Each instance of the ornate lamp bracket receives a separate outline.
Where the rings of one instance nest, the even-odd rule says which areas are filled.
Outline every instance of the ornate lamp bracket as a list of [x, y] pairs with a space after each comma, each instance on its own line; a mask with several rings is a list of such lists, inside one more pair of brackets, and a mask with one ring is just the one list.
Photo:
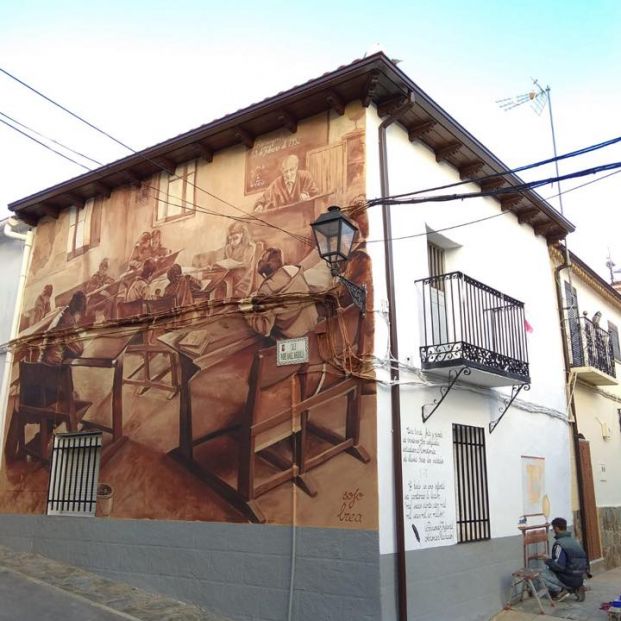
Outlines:
[[343, 283], [349, 292], [354, 303], [360, 310], [364, 317], [366, 310], [366, 286], [360, 286], [340, 275], [338, 275], [339, 281]]
[[456, 382], [462, 374], [467, 375], [471, 375], [471, 369], [464, 366], [457, 370], [450, 369], [448, 376], [449, 382], [446, 386], [440, 387], [441, 398], [436, 399], [431, 403], [422, 405], [421, 411], [423, 423], [426, 423], [427, 421], [439, 407], [453, 387]]
[[530, 384], [520, 384], [518, 385], [513, 385], [510, 398], [504, 404], [500, 409], [500, 415], [496, 420], [489, 422], [489, 433], [491, 434], [499, 423], [521, 391], [523, 390], [530, 391]]

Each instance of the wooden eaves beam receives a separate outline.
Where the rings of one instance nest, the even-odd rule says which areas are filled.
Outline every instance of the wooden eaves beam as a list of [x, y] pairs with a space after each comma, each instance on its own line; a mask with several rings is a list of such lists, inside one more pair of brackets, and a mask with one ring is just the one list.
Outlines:
[[236, 139], [243, 144], [250, 150], [254, 146], [255, 138], [250, 132], [242, 127], [240, 126], [235, 129], [234, 134]]
[[292, 133], [297, 133], [298, 122], [295, 116], [286, 110], [282, 110], [277, 114], [277, 118], [280, 125], [288, 129]]
[[419, 139], [433, 129], [437, 122], [433, 120], [429, 120], [417, 124], [409, 128], [408, 129], [408, 136], [410, 141], [413, 142]]
[[195, 142], [191, 144], [200, 155], [207, 163], [212, 163], [214, 155], [214, 151], [209, 146], [204, 143], [200, 142]]
[[451, 142], [435, 150], [436, 158], [437, 163], [448, 160], [448, 158], [457, 153], [462, 147], [462, 143], [458, 142]]

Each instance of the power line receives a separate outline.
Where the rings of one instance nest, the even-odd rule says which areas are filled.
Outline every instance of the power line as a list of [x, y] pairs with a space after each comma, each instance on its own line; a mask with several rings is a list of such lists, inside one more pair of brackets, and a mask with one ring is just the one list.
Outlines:
[[[579, 189], [597, 182], [620, 173], [621, 173], [621, 170], [617, 170], [613, 172], [596, 179], [589, 181], [571, 188], [562, 192], [563, 195], [575, 190]], [[547, 197], [545, 200], [549, 200], [550, 199], [555, 198], [560, 195], [558, 194]]]
[[[471, 183], [475, 183], [535, 168], [557, 161], [571, 158], [598, 150], [621, 142], [621, 137], [617, 137], [612, 139], [554, 157], [521, 166], [520, 167], [499, 172], [480, 177], [470, 179], [425, 189], [394, 195], [390, 198], [399, 198], [416, 195], [426, 192], [436, 191]], [[378, 198], [369, 200], [370, 206], [382, 203], [384, 199]]]
[[[513, 213], [512, 211], [508, 210], [503, 212], [474, 220], [468, 221], [434, 230], [433, 232], [443, 232], [467, 226], [496, 218]], [[583, 187], [603, 180], [608, 177], [621, 173], [621, 169], [599, 178], [563, 191], [562, 193], [564, 194]], [[391, 238], [390, 241], [398, 241], [400, 240], [426, 236], [427, 232], [419, 233]], [[381, 239], [365, 240], [366, 243], [373, 243], [384, 242], [386, 239]], [[548, 198], [555, 198], [553, 196]]]
[[[162, 165], [134, 149], [93, 124], [84, 118], [28, 84], [6, 70], [0, 67], [0, 72], [6, 75], [28, 89], [68, 114], [109, 139], [155, 166], [163, 172], [170, 172]], [[250, 214], [241, 208], [210, 192], [190, 181], [186, 180], [188, 184], [197, 189], [228, 206], [243, 213], [250, 218], [263, 222], [267, 226], [271, 227], [284, 233], [303, 243], [311, 245], [311, 242], [307, 238], [299, 236], [283, 228], [262, 219], [254, 214]], [[79, 165], [90, 170], [86, 166]]]
[[44, 143], [16, 127], [12, 125], [7, 121], [0, 119], [0, 122], [21, 134], [27, 138], [35, 142], [63, 158], [89, 171], [93, 170], [85, 165], [77, 161]]
[[12, 117], [0, 111], [0, 116], [4, 117], [13, 123], [36, 135], [57, 145], [78, 156], [90, 161], [99, 166], [103, 166], [102, 163], [84, 154], [53, 139], [24, 124]]
[[489, 197], [513, 194], [551, 184], [557, 181], [569, 179], [578, 178], [599, 172], [621, 168], [621, 162], [614, 162], [555, 177], [551, 177], [530, 182], [525, 182], [519, 185], [513, 186], [506, 188], [499, 188], [485, 191], [457, 194], [449, 194], [433, 196], [425, 196], [418, 198], [395, 198], [391, 197], [375, 199], [371, 201], [373, 205], [381, 203], [391, 205], [397, 205], [414, 204], [430, 202], [445, 202], [480, 197]]

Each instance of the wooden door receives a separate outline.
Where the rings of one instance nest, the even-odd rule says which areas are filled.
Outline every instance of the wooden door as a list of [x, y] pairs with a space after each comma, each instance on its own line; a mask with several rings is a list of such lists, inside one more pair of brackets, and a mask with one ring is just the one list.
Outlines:
[[595, 560], [602, 557], [595, 493], [594, 486], [594, 481], [591, 461], [590, 446], [587, 440], [579, 439], [579, 453], [578, 466], [581, 470], [583, 486], [583, 501], [585, 514], [584, 519], [584, 524], [586, 531], [583, 535], [588, 551], [589, 560]]

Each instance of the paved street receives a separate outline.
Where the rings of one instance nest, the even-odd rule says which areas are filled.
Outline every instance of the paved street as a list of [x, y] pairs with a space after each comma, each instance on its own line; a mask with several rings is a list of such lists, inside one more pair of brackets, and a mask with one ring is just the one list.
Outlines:
[[494, 617], [494, 621], [542, 621], [563, 619], [575, 621], [606, 621], [607, 613], [599, 609], [602, 602], [608, 602], [618, 597], [621, 592], [621, 567], [597, 575], [585, 583], [588, 589], [585, 602], [580, 603], [571, 595], [552, 607], [544, 602], [545, 616], [540, 616], [536, 601], [532, 598], [526, 598], [523, 602], [515, 604], [512, 610], [504, 612]]
[[95, 574], [35, 554], [14, 552], [5, 547], [0, 547], [0, 621], [120, 621], [124, 620], [135, 621], [226, 621], [226, 619], [212, 614], [196, 606], [137, 589], [129, 585], [105, 579]]
[[137, 619], [124, 613], [118, 612], [71, 593], [13, 572], [4, 568], [0, 568], [0, 600], [3, 604], [0, 608], [0, 621], [32, 620], [43, 621], [56, 621], [62, 618], [66, 621], [118, 621], [122, 619]]

